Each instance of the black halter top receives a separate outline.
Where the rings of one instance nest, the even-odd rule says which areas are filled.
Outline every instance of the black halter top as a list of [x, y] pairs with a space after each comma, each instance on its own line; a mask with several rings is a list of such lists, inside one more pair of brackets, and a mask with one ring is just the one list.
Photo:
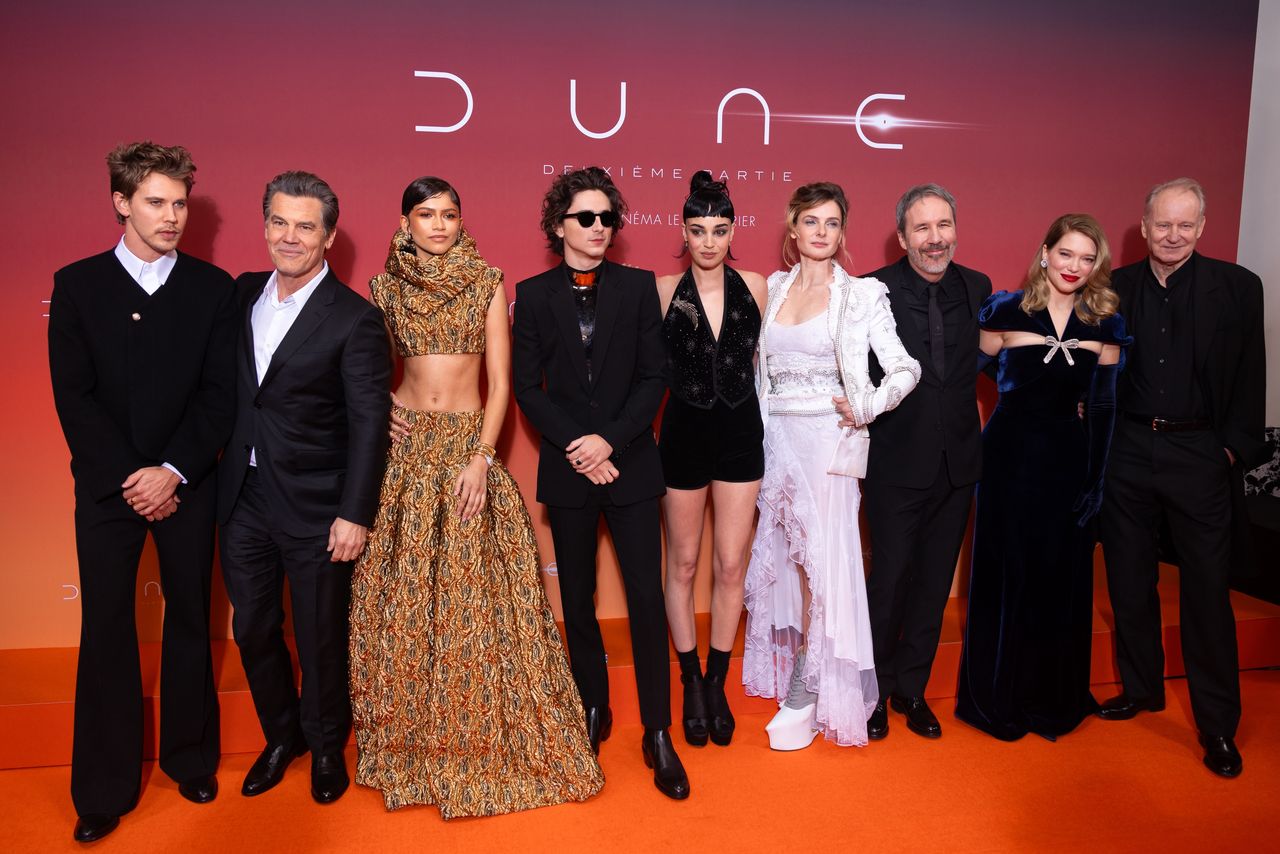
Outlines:
[[713, 336], [691, 272], [687, 270], [678, 282], [663, 323], [663, 333], [666, 340], [671, 393], [689, 405], [710, 410], [718, 397], [731, 407], [736, 407], [754, 396], [753, 361], [761, 325], [759, 308], [747, 285], [736, 271], [726, 265], [724, 269], [724, 311], [718, 339]]

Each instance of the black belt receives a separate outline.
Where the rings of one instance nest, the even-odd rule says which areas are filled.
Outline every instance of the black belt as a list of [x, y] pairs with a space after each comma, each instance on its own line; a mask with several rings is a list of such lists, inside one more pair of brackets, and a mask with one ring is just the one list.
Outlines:
[[1199, 430], [1206, 430], [1212, 428], [1210, 422], [1204, 419], [1184, 420], [1176, 420], [1159, 417], [1150, 417], [1127, 412], [1123, 415], [1130, 420], [1143, 425], [1156, 432], [1175, 432]]

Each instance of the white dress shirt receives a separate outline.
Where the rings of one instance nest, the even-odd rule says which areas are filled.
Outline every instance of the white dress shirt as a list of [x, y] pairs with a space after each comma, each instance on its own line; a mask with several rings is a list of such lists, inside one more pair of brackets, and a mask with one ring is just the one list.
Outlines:
[[[278, 272], [273, 272], [251, 310], [251, 322], [254, 357], [257, 380], [261, 384], [277, 348], [322, 280], [327, 274], [329, 269], [326, 260], [317, 275], [283, 301], [278, 299]], [[251, 449], [250, 466], [256, 466], [256, 453]]]
[[[123, 236], [114, 251], [117, 258], [126, 271], [149, 295], [154, 295], [167, 280], [176, 263], [177, 255], [176, 250], [171, 250], [152, 262], [145, 262], [128, 249]], [[183, 484], [188, 482], [177, 468], [165, 461], [162, 466], [177, 475]]]

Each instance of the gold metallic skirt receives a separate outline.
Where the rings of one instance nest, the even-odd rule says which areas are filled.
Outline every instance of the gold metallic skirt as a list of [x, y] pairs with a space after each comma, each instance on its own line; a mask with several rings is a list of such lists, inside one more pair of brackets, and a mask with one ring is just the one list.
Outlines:
[[388, 810], [411, 804], [437, 804], [443, 817], [492, 815], [588, 798], [602, 789], [603, 776], [586, 737], [583, 709], [539, 575], [537, 546], [529, 515], [515, 482], [499, 460], [489, 469], [485, 509], [465, 523], [458, 517], [453, 487], [478, 438], [483, 412], [439, 413], [397, 410], [411, 425], [411, 437], [392, 445], [378, 512], [353, 578], [350, 638], [350, 683], [354, 725], [359, 752], [356, 783], [382, 790]]

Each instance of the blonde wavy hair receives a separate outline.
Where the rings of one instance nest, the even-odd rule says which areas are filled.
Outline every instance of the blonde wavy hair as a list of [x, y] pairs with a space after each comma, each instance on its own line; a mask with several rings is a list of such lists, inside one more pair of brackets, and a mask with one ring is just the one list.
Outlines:
[[1117, 313], [1120, 298], [1111, 287], [1111, 255], [1108, 242], [1100, 224], [1093, 216], [1086, 214], [1065, 214], [1054, 221], [1047, 232], [1041, 248], [1035, 253], [1023, 285], [1023, 296], [1019, 307], [1028, 315], [1047, 307], [1051, 288], [1046, 268], [1041, 265], [1042, 252], [1051, 249], [1069, 233], [1077, 233], [1092, 241], [1096, 248], [1096, 259], [1092, 273], [1075, 295], [1075, 314], [1084, 323], [1097, 326], [1103, 319]]

